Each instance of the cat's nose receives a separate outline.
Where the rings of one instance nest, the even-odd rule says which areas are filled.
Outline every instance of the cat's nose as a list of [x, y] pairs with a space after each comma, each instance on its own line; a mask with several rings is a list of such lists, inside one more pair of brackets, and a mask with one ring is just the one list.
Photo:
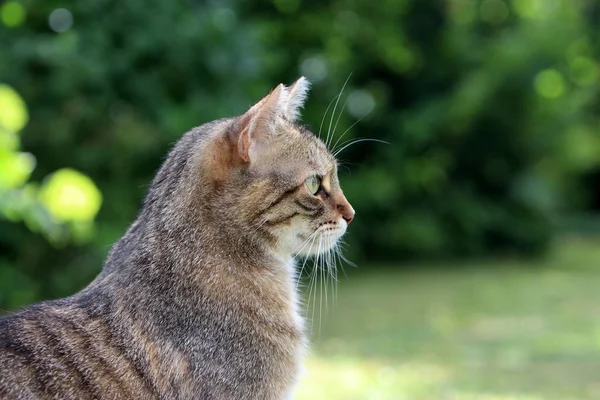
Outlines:
[[350, 214], [346, 215], [348, 216], [343, 216], [344, 219], [348, 225], [350, 224], [354, 217], [354, 213]]
[[338, 210], [342, 216], [342, 217], [346, 222], [349, 225], [353, 219], [355, 214], [354, 210], [346, 200], [345, 205], [344, 203], [340, 204], [337, 205]]

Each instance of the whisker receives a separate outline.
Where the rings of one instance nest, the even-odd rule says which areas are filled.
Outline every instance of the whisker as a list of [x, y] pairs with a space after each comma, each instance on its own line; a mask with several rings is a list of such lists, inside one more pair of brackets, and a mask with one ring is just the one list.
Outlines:
[[336, 242], [336, 244], [332, 250], [331, 254], [332, 260], [332, 264], [330, 269], [329, 272], [331, 276], [332, 290], [332, 300], [333, 306], [335, 306], [337, 295], [337, 286], [339, 282], [337, 278], [337, 268], [335, 256], [338, 249], [338, 245]]
[[[309, 319], [308, 318], [308, 313], [310, 308], [313, 284], [314, 268], [309, 275], [309, 280], [308, 291], [305, 302], [306, 303], [305, 314], [305, 318]], [[311, 334], [312, 332], [312, 320], [311, 322]]]
[[331, 118], [327, 134], [326, 143], [325, 141], [326, 147], [329, 147], [330, 143], [329, 144], [330, 139], [331, 129], [336, 110], [340, 99], [346, 87], [349, 80], [352, 75], [352, 71], [348, 76], [339, 94], [334, 107]]
[[315, 321], [315, 316], [316, 296], [317, 288], [316, 288], [318, 276], [318, 269], [321, 252], [322, 239], [319, 235], [319, 237], [316, 262], [315, 262], [313, 270], [313, 282], [311, 285], [311, 291], [313, 295], [312, 307], [311, 326], [311, 333], [313, 332]]
[[338, 254], [341, 260], [352, 267], [356, 268], [357, 266], [356, 264], [346, 258], [341, 251]]
[[319, 232], [318, 230], [309, 237], [309, 240], [312, 236], [312, 240], [309, 249], [308, 253], [309, 255], [305, 259], [298, 275], [298, 279], [295, 281], [297, 282], [296, 287], [296, 292], [298, 288], [298, 281], [299, 283], [306, 264], [310, 257], [310, 255], [313, 246], [316, 238], [317, 236], [315, 235]]
[[344, 102], [338, 115], [336, 119], [336, 121], [332, 131], [331, 142], [333, 142], [334, 136], [338, 125], [342, 115], [344, 114], [344, 111], [349, 100], [349, 97], [347, 97]]
[[335, 303], [335, 286], [336, 284], [334, 276], [335, 266], [335, 261], [333, 258], [333, 253], [335, 246], [334, 244], [334, 248], [333, 246], [328, 253], [328, 259], [327, 272], [328, 278], [331, 284], [331, 294], [330, 299], [331, 297], [332, 307]]
[[[325, 267], [327, 266], [328, 269], [328, 263], [329, 251], [328, 249], [324, 256], [324, 259], [322, 271], [322, 280], [325, 282], [322, 282], [322, 287], [324, 284], [325, 304], [325, 308], [327, 312], [328, 303], [327, 292], [327, 276]], [[329, 247], [330, 238], [328, 236], [326, 239], [326, 246]]]
[[328, 105], [323, 116], [319, 129], [318, 133], [318, 137], [320, 138], [323, 125], [324, 122], [328, 112], [330, 108], [334, 101], [339, 98], [340, 95], [341, 97], [341, 93], [340, 93], [331, 100]]
[[322, 264], [324, 262], [325, 256], [324, 254], [324, 256], [321, 260], [321, 264], [319, 266], [319, 288], [320, 292], [319, 301], [319, 324], [318, 339], [320, 339], [322, 323], [322, 316], [323, 294], [323, 269], [324, 271]]
[[364, 117], [362, 117], [357, 120], [351, 125], [342, 133], [333, 146], [331, 152], [335, 154], [336, 148], [343, 137], [356, 125], [360, 122], [361, 122]]
[[347, 173], [350, 173], [351, 171], [350, 169], [345, 163], [341, 162], [338, 159], [337, 166], [338, 170], [343, 170]]
[[[356, 266], [344, 256], [342, 252], [345, 246], [344, 240], [340, 239], [333, 240], [329, 235], [318, 235], [323, 231], [318, 228], [299, 248], [304, 249], [308, 246], [308, 254], [303, 261], [298, 277], [296, 288], [297, 289], [307, 264], [312, 261], [312, 270], [308, 277], [308, 283], [304, 292], [302, 304], [305, 311], [305, 318], [311, 323], [310, 334], [315, 334], [316, 340], [320, 340], [324, 312], [328, 312], [330, 308], [335, 306], [337, 302], [339, 278], [338, 273], [338, 264], [346, 277], [345, 264]], [[310, 256], [316, 246], [314, 257]], [[318, 319], [316, 314], [318, 310]]]
[[315, 291], [315, 287], [316, 283], [315, 279], [316, 273], [316, 264], [318, 260], [319, 254], [319, 248], [320, 236], [317, 242], [317, 251], [315, 257], [312, 261], [313, 261], [313, 268], [309, 276], [310, 280], [309, 285], [309, 290], [307, 300], [306, 316], [308, 319], [308, 314], [311, 307], [309, 306], [313, 305], [313, 309], [311, 319], [311, 335], [313, 331], [314, 319], [314, 310], [313, 291]]
[[364, 138], [360, 138], [362, 139], [357, 139], [350, 142], [351, 143], [346, 144], [340, 149], [336, 151], [333, 155], [335, 157], [348, 147], [357, 143], [367, 141], [371, 141], [385, 144], [389, 144], [391, 143], [382, 140], [376, 139]]
[[[322, 290], [322, 285], [321, 275], [320, 277], [322, 270], [321, 265], [323, 261], [323, 257], [321, 248], [323, 245], [323, 239], [322, 237], [319, 243], [320, 246], [319, 251], [319, 256], [317, 266], [316, 284], [318, 284], [320, 289]], [[319, 324], [318, 339], [320, 339], [321, 325], [321, 313], [319, 310]], [[316, 306], [316, 302], [317, 290], [315, 290], [315, 299], [314, 306]], [[322, 292], [321, 292], [319, 301], [322, 301]], [[313, 318], [315, 318], [314, 315]]]
[[[319, 233], [319, 230], [317, 230], [307, 238], [297, 249], [292, 252], [292, 254], [296, 254], [296, 255], [305, 247], [309, 240], [318, 233]], [[309, 252], [310, 254], [310, 251]]]
[[253, 233], [256, 233], [264, 225], [268, 222], [268, 219], [266, 218], [264, 218], [259, 221], [259, 222], [254, 225], [251, 226], [252, 229], [253, 227]]
[[341, 254], [341, 250], [337, 252], [336, 251], [336, 255], [339, 261], [340, 269], [341, 267], [342, 272], [346, 278], [348, 277], [344, 268], [344, 266], [342, 262]]
[[[317, 265], [315, 281], [315, 301], [313, 305], [313, 319], [315, 319], [314, 312], [315, 308], [317, 304], [317, 284], [321, 290], [321, 263], [323, 263], [323, 254], [322, 250], [323, 244], [323, 238], [322, 236], [319, 242], [319, 255]], [[319, 311], [319, 330], [317, 340], [321, 339], [321, 314]], [[323, 296], [321, 292], [321, 296], [318, 297], [321, 302]]]

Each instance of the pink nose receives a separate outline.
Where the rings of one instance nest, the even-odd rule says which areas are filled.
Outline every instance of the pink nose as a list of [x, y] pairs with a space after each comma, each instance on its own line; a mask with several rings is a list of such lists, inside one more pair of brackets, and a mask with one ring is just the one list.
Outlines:
[[352, 213], [347, 216], [343, 216], [344, 220], [346, 221], [348, 225], [350, 224], [354, 217], [354, 213]]
[[349, 225], [354, 218], [355, 212], [352, 208], [349, 203], [346, 202], [346, 204], [338, 204], [337, 207], [339, 212], [341, 213], [342, 217], [347, 223]]

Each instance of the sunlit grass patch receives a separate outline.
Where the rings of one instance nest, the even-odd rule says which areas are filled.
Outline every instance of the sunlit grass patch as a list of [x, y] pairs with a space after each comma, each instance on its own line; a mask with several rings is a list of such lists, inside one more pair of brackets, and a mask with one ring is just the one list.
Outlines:
[[430, 396], [443, 393], [442, 389], [449, 378], [449, 371], [438, 365], [418, 362], [408, 362], [404, 364], [395, 364], [382, 361], [371, 361], [354, 358], [332, 358], [328, 359], [313, 357], [306, 362], [307, 372], [303, 375], [296, 398], [300, 400], [331, 399], [373, 399], [388, 400], [409, 399], [415, 396]]
[[569, 239], [559, 241], [557, 246], [544, 260], [526, 261], [511, 259], [435, 267], [362, 272], [369, 266], [360, 266], [339, 283], [336, 305], [315, 318], [311, 355], [306, 364], [308, 371], [299, 384], [297, 399], [324, 399], [497, 400], [502, 399], [537, 400], [600, 399], [600, 243], [596, 240]]

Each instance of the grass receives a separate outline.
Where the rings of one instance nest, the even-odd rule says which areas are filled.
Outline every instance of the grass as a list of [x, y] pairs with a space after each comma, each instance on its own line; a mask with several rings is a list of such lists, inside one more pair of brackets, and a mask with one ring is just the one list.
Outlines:
[[320, 330], [317, 322], [313, 329], [313, 343], [296, 396], [297, 400], [406, 399], [472, 399], [491, 400], [510, 399], [537, 400], [600, 399], [600, 241], [570, 238], [558, 243], [554, 251], [542, 261], [530, 262], [515, 260], [475, 263], [469, 265], [364, 273], [363, 266], [339, 282], [336, 305], [323, 312]]

